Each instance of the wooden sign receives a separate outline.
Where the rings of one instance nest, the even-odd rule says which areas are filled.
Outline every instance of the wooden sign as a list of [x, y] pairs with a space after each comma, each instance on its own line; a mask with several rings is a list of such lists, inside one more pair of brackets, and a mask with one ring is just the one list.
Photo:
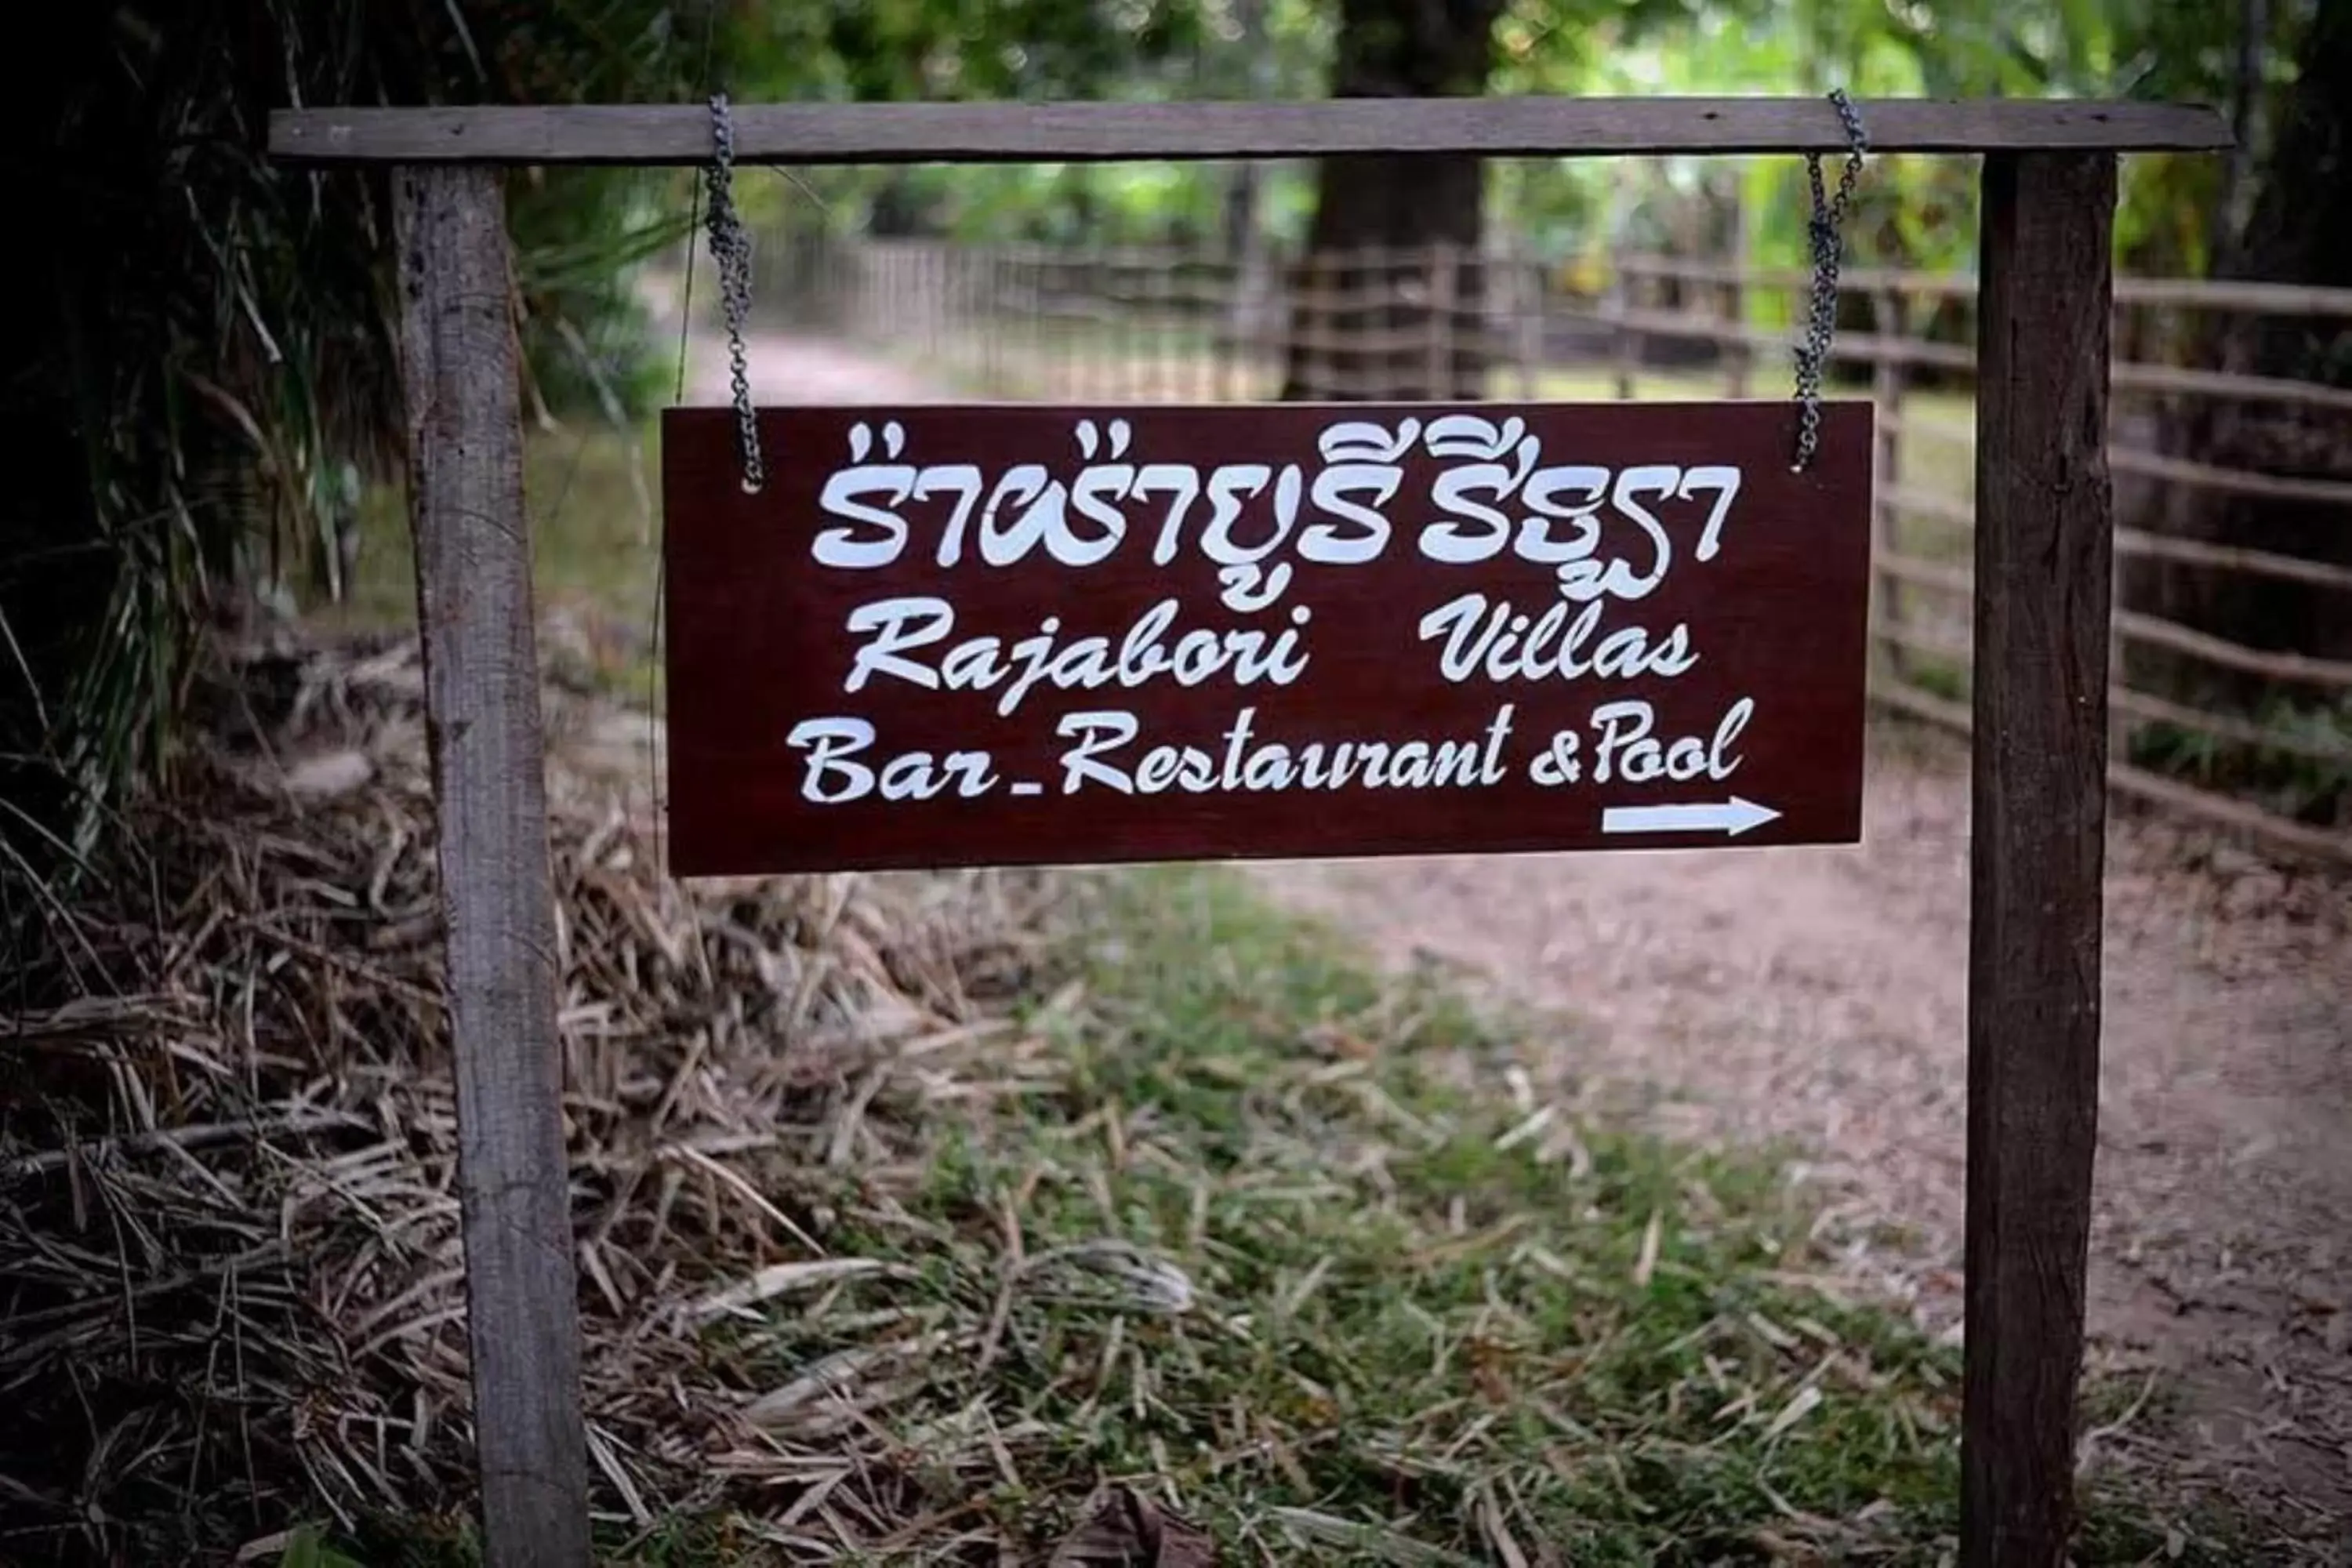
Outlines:
[[729, 410], [671, 409], [664, 420], [671, 864], [682, 876], [953, 865], [1843, 842], [1860, 835], [1872, 411], [1864, 403], [1824, 405], [1820, 452], [1804, 473], [1790, 470], [1796, 410], [1785, 403], [1706, 404], [818, 408], [763, 412], [767, 487], [746, 492]]

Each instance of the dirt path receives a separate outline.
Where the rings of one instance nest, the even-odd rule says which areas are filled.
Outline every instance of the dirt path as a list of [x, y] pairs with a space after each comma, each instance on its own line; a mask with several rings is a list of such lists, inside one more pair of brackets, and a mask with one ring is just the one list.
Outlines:
[[[827, 339], [754, 326], [746, 339], [747, 376], [754, 402], [769, 405], [882, 403], [919, 404], [943, 401], [947, 394], [909, 369], [849, 345]], [[688, 346], [686, 372], [687, 403], [719, 405], [731, 400], [731, 374], [726, 340], [698, 326]], [[654, 319], [653, 341], [674, 343], [677, 335], [678, 279], [649, 273], [641, 279], [640, 290]], [[707, 301], [712, 285], [707, 276], [695, 282], [698, 295]]]
[[[827, 341], [762, 331], [750, 334], [746, 342], [749, 378], [754, 400], [762, 405], [893, 403], [918, 404], [943, 401], [948, 395], [904, 367], [862, 355], [855, 349]], [[714, 346], [689, 360], [689, 391], [699, 400], [717, 403], [730, 398], [729, 369], [722, 347]]]
[[[1293, 864], [1259, 873], [1281, 897], [1367, 936], [1391, 961], [1445, 961], [1567, 1019], [1551, 1062], [1565, 1092], [1641, 1111], [1685, 1136], [1793, 1142], [1833, 1195], [1854, 1271], [1910, 1299], [1931, 1326], [1956, 1332], [1964, 1171], [1967, 780], [1958, 752], [1912, 742], [1875, 746], [1863, 846], [1850, 848]], [[2352, 1268], [2345, 1220], [2352, 1199], [2352, 955], [2341, 883], [2296, 879], [2229, 851], [2204, 854], [2163, 823], [2121, 822], [2112, 841], [2092, 1330], [2106, 1365], [2167, 1367], [2181, 1394], [2165, 1457], [2249, 1482], [2277, 1475], [2299, 1507], [2352, 1521]], [[2126, 1428], [2111, 1447], [2150, 1440]]]
[[[1967, 771], [1958, 750], [1909, 737], [1874, 746], [1864, 845], [1852, 848], [1286, 864], [1254, 873], [1280, 898], [1357, 932], [1398, 963], [1434, 957], [1562, 1020], [1549, 1065], [1561, 1092], [1636, 1110], [1687, 1137], [1790, 1142], [1831, 1195], [1853, 1274], [1905, 1298], [1938, 1331], [1958, 1331], [1964, 1129]], [[2145, 1411], [2103, 1439], [2104, 1449], [2269, 1493], [2312, 1526], [2329, 1520], [2352, 1531], [2352, 895], [2341, 881], [2292, 876], [2160, 821], [2129, 817], [2115, 826], [2109, 858], [2105, 1040], [2092, 1307], [2095, 1357], [2106, 1366], [2166, 1368], [2180, 1398], [2162, 1422]], [[763, 333], [751, 344], [754, 394], [763, 402], [937, 401], [915, 374], [837, 345]], [[721, 402], [728, 393], [723, 346], [709, 342], [689, 361], [696, 396]]]

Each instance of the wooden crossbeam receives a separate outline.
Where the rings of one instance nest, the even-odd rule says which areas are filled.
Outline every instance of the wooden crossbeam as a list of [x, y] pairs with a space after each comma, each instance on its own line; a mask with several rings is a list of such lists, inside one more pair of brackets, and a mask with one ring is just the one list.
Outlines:
[[[1846, 140], [1836, 112], [1824, 99], [1588, 99], [1526, 96], [1487, 99], [1162, 103], [902, 103], [739, 105], [730, 116], [738, 160], [763, 163], [1045, 162], [1305, 157], [1356, 153], [1469, 153], [1541, 156], [1844, 152]], [[273, 112], [268, 140], [272, 156], [295, 162], [522, 164], [694, 164], [710, 159], [713, 130], [707, 106], [688, 105], [312, 109]], [[2222, 116], [2210, 107], [2121, 101], [1886, 100], [1858, 104], [1876, 152], [2202, 151], [2231, 145]]]

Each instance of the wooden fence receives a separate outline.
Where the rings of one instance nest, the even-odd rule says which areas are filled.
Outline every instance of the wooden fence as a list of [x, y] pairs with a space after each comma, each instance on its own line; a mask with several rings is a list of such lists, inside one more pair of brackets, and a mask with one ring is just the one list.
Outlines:
[[[1312, 260], [1168, 249], [977, 248], [925, 241], [832, 242], [803, 237], [764, 247], [761, 295], [772, 321], [856, 339], [912, 361], [947, 385], [982, 395], [1139, 402], [1304, 398], [1784, 396], [1807, 277], [1698, 259], [1621, 255], [1599, 281], [1512, 249], [1357, 251]], [[2336, 472], [2352, 474], [2352, 388], [2248, 374], [2210, 361], [2215, 335], [2192, 329], [2212, 314], [2304, 319], [2326, 332], [2352, 332], [2352, 292], [2195, 280], [2118, 278], [2108, 458], [2117, 488], [2113, 788], [2305, 856], [2352, 864], [2352, 662], [2333, 649], [2248, 646], [2141, 603], [2149, 569], [2292, 584], [2327, 596], [2351, 627], [2352, 479], [2232, 469], [2164, 437], [2198, 407], [2254, 405], [2297, 410], [2328, 444]], [[1862, 267], [1847, 269], [1832, 363], [1842, 391], [1877, 402], [1873, 693], [1889, 708], [1966, 731], [1974, 500], [1974, 278]], [[2338, 546], [2294, 554], [2169, 531], [2170, 502], [2191, 491], [2263, 498], [2319, 508], [2342, 529]]]

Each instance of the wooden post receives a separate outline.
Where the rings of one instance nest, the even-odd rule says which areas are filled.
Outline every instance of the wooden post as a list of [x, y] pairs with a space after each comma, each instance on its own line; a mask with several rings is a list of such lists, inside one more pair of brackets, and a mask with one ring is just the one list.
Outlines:
[[1089, 247], [1061, 268], [1062, 304], [1055, 318], [1063, 338], [1066, 363], [1065, 385], [1060, 395], [1076, 402], [1099, 395], [1089, 387], [1097, 370], [1096, 361], [1108, 358], [1103, 344], [1108, 337], [1108, 330], [1097, 325], [1103, 265], [1097, 247]]
[[397, 171], [394, 206], [400, 255], [401, 353], [411, 452], [411, 498], [448, 967], [447, 1005], [454, 1058], [474, 1407], [487, 1568], [586, 1568], [590, 1542], [579, 1331], [555, 1018], [556, 966], [528, 526], [523, 508], [518, 361], [500, 173], [489, 168], [446, 165]]
[[982, 374], [978, 303], [980, 293], [976, 253], [968, 247], [955, 247], [946, 251], [945, 269], [947, 281], [948, 314], [946, 325], [947, 353], [960, 377], [969, 383], [977, 383]]
[[834, 247], [832, 291], [837, 302], [835, 329], [836, 339], [855, 339], [864, 329], [865, 289], [864, 278], [866, 241], [861, 237], [844, 237]]
[[1750, 395], [1756, 360], [1754, 345], [1747, 336], [1747, 292], [1752, 252], [1738, 177], [1731, 180], [1729, 262], [1722, 300], [1727, 331], [1721, 342], [1728, 355], [1727, 396], [1743, 400]]
[[1459, 276], [1459, 255], [1454, 245], [1441, 240], [1432, 246], [1426, 255], [1427, 302], [1426, 389], [1423, 395], [1434, 401], [1455, 396], [1455, 333]]
[[1339, 395], [1332, 383], [1333, 356], [1330, 340], [1339, 333], [1339, 314], [1331, 303], [1339, 281], [1330, 252], [1311, 249], [1306, 253], [1304, 292], [1312, 303], [1295, 318], [1307, 340], [1298, 351], [1302, 361], [1302, 394], [1309, 399], [1330, 399]]
[[1533, 402], [1538, 395], [1538, 374], [1545, 351], [1545, 282], [1541, 258], [1515, 242], [1509, 254], [1508, 271], [1513, 282], [1515, 342], [1520, 397]]
[[1212, 279], [1219, 262], [1213, 252], [1202, 251], [1178, 262], [1179, 311], [1183, 329], [1192, 342], [1193, 363], [1189, 401], [1208, 405], [1218, 400], [1221, 382], [1218, 344], [1221, 318], [1219, 306], [1214, 300], [1215, 286]]
[[2115, 156], [2102, 152], [1995, 153], [1984, 164], [1979, 279], [1966, 1263], [1966, 1348], [1961, 1555], [1965, 1568], [2058, 1568], [2067, 1558], [2096, 1115], [2112, 501], [2105, 454]]
[[1171, 248], [1155, 247], [1146, 258], [1139, 289], [1148, 310], [1145, 331], [1150, 369], [1144, 396], [1150, 402], [1181, 401], [1182, 396], [1181, 373], [1176, 366], [1173, 316], [1174, 286], [1173, 272], [1180, 252]]
[[990, 247], [977, 256], [980, 286], [979, 309], [976, 323], [982, 334], [981, 348], [983, 388], [992, 395], [1003, 396], [1008, 388], [1003, 338], [1008, 294], [1006, 257], [999, 247]]
[[1150, 340], [1143, 283], [1144, 268], [1126, 247], [1110, 252], [1096, 282], [1097, 319], [1105, 323], [1103, 352], [1111, 395], [1125, 403], [1147, 400], [1144, 353]]
[[946, 307], [943, 242], [919, 240], [910, 247], [910, 270], [921, 302], [922, 333], [928, 358], [936, 365], [943, 346], [943, 325]]
[[1209, 323], [1211, 355], [1211, 401], [1243, 401], [1248, 395], [1244, 378], [1242, 353], [1244, 324], [1248, 318], [1251, 296], [1248, 276], [1240, 265], [1213, 259], [1208, 264], [1210, 278], [1220, 280], [1209, 286], [1217, 298], [1205, 308], [1204, 318]]
[[947, 253], [944, 241], [928, 240], [919, 242], [915, 253], [916, 270], [923, 302], [925, 348], [929, 361], [938, 365], [947, 347], [946, 327], [948, 310]]
[[[1031, 333], [1033, 396], [1051, 398], [1064, 395], [1056, 378], [1060, 375], [1058, 357], [1063, 345], [1055, 340], [1048, 316], [1049, 289], [1058, 289], [1068, 266], [1066, 252], [1048, 252], [1043, 246], [1035, 247], [1032, 256]], [[1048, 268], [1054, 270], [1049, 283]]]
[[[1874, 329], [1882, 347], [1874, 365], [1873, 397], [1877, 412], [1873, 521], [1874, 548], [1881, 556], [1903, 552], [1900, 518], [1890, 496], [1900, 479], [1901, 408], [1906, 370], [1899, 351], [1904, 337], [1902, 296], [1891, 289], [1874, 295]], [[1885, 626], [1899, 631], [1906, 620], [1905, 587], [1892, 574], [1882, 571], [1874, 574], [1873, 590]], [[1878, 644], [1876, 667], [1898, 682], [1908, 675], [1907, 649], [1898, 641], [1887, 640]]]
[[1613, 395], [1620, 401], [1630, 400], [1634, 396], [1636, 370], [1640, 355], [1640, 343], [1625, 316], [1636, 304], [1635, 278], [1621, 266], [1613, 270], [1606, 311], [1615, 324], [1612, 338], [1614, 372]]
[[1720, 297], [1725, 331], [1718, 340], [1726, 362], [1727, 378], [1727, 396], [1737, 401], [1750, 396], [1754, 353], [1745, 335], [1746, 323], [1745, 273], [1741, 264], [1736, 259], [1728, 280], [1722, 285]]

